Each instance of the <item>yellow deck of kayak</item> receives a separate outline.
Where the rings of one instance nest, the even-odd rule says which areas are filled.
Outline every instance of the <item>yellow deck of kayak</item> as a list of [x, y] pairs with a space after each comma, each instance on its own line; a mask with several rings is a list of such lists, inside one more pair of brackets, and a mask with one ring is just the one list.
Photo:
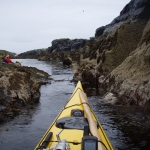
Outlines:
[[[71, 115], [71, 110], [74, 109], [79, 109], [83, 110], [84, 109], [79, 92], [83, 92], [83, 89], [80, 81], [79, 81], [73, 93], [68, 101], [62, 110], [51, 125], [46, 132], [39, 143], [37, 145], [35, 149], [36, 150], [41, 146], [43, 142], [46, 138], [49, 133], [52, 132], [53, 132], [52, 139], [51, 137], [50, 141], [57, 141], [56, 135], [61, 129], [56, 127], [55, 125], [57, 120], [61, 118], [68, 117], [72, 116]], [[84, 130], [72, 129], [64, 129], [60, 134], [60, 140], [65, 139], [70, 142], [75, 142], [73, 141], [79, 142], [83, 141], [82, 140]], [[101, 125], [94, 114], [94, 113], [91, 109], [93, 118], [99, 125], [99, 129], [98, 127], [97, 131], [100, 136], [102, 141], [106, 147], [104, 150], [107, 148], [109, 150], [113, 150], [113, 148], [103, 129]], [[70, 150], [81, 150], [81, 144], [75, 145], [69, 142]], [[47, 144], [47, 148], [51, 148], [57, 144], [57, 142], [50, 142]], [[86, 118], [86, 114], [84, 114], [85, 119]], [[78, 104], [80, 105], [77, 105]]]

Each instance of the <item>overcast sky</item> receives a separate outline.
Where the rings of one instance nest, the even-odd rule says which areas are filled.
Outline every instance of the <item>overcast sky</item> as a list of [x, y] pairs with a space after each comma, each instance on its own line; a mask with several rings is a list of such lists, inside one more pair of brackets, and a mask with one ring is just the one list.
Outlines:
[[11, 52], [20, 53], [35, 49], [42, 48], [46, 48], [51, 46], [51, 42], [55, 39], [64, 38], [68, 38], [72, 39], [79, 38], [89, 39], [95, 35], [95, 30], [100, 27], [109, 24], [115, 17], [119, 16], [120, 12], [124, 7], [131, 0], [0, 0], [0, 49], [7, 50]]

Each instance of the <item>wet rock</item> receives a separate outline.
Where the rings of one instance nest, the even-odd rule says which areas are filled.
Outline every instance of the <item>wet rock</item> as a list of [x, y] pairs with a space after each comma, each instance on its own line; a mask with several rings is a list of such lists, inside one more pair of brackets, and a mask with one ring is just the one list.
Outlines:
[[79, 80], [84, 82], [87, 83], [88, 83], [93, 86], [96, 86], [97, 82], [97, 75], [93, 66], [94, 65], [82, 65], [81, 67], [80, 65], [80, 69], [79, 67], [74, 74], [73, 79], [73, 81], [79, 81]]
[[101, 99], [100, 97], [100, 102], [104, 104], [109, 104], [113, 105], [117, 103], [118, 100], [116, 96], [114, 96], [116, 95], [112, 93], [109, 93], [105, 94]]
[[21, 66], [21, 62], [16, 61], [14, 64], [16, 67]]
[[63, 65], [65, 65], [70, 66], [72, 63], [72, 59], [68, 57], [63, 60]]
[[29, 105], [39, 102], [40, 95], [40, 91], [39, 90], [41, 85], [47, 83], [49, 75], [45, 72], [31, 67], [23, 67], [19, 65], [17, 65], [17, 68], [15, 63], [11, 64], [6, 64], [2, 65], [0, 69], [2, 73], [1, 77], [0, 78], [0, 109], [0, 122], [2, 123], [8, 121], [12, 119], [21, 113], [21, 109]]

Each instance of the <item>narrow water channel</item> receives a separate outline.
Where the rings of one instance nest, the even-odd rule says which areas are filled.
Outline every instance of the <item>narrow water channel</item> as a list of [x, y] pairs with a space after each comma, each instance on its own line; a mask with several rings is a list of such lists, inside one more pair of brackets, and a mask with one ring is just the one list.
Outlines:
[[[22, 114], [11, 121], [5, 124], [0, 126], [0, 150], [33, 150], [36, 145], [39, 141], [49, 126], [58, 114], [71, 95], [75, 87], [74, 83], [69, 82], [73, 78], [73, 73], [71, 68], [65, 67], [60, 63], [56, 62], [52, 62], [40, 61], [33, 59], [17, 60], [22, 62], [22, 65], [27, 66], [35, 67], [39, 69], [43, 70], [49, 73], [54, 80], [50, 83], [52, 84], [43, 85], [40, 90], [41, 92], [40, 103], [33, 107], [23, 110]], [[148, 108], [134, 107], [112, 106], [107, 105], [103, 105], [98, 101], [99, 95], [95, 89], [90, 89], [89, 87], [85, 87], [85, 92], [87, 93], [89, 101], [95, 113], [102, 125], [113, 146], [117, 150], [131, 149], [138, 150], [142, 149], [144, 150], [149, 149], [150, 145], [149, 143], [150, 139], [150, 112]]]

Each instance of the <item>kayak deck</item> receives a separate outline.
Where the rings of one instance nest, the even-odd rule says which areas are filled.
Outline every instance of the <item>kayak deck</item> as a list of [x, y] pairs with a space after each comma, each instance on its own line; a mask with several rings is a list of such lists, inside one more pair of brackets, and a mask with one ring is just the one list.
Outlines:
[[[84, 126], [88, 125], [87, 115], [86, 114], [84, 110], [83, 102], [81, 100], [80, 92], [84, 92], [80, 81], [79, 81], [73, 93], [68, 101], [65, 106], [53, 122], [44, 135], [41, 140], [38, 144], [35, 149], [36, 150], [40, 149], [41, 150], [47, 149], [53, 150], [52, 146], [53, 147], [56, 146], [58, 143], [58, 139], [63, 140], [63, 139], [67, 140], [68, 145], [69, 143], [70, 150], [81, 150], [82, 144], [82, 139], [85, 131], [84, 130]], [[101, 145], [103, 150], [107, 149], [109, 150], [113, 150], [113, 148], [110, 142], [95, 115], [91, 108], [90, 108], [91, 112], [92, 116], [92, 118], [94, 121], [97, 128], [97, 132], [99, 135], [101, 139], [102, 144], [99, 142]], [[89, 106], [89, 104], [85, 104]]]

